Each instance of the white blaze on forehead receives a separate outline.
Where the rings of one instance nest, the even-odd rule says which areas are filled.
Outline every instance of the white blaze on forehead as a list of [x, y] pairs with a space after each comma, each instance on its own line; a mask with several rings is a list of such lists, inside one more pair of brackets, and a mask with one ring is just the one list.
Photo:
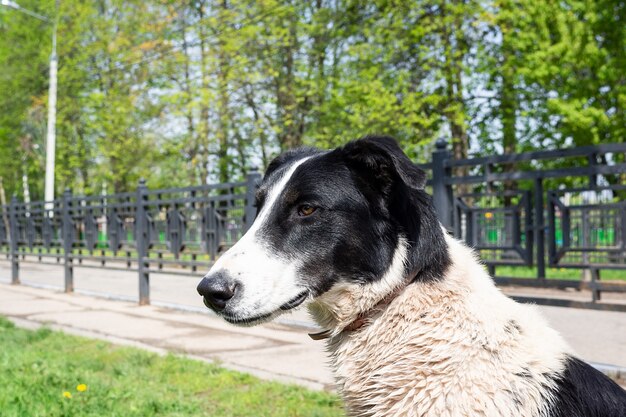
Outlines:
[[234, 279], [242, 284], [243, 289], [241, 298], [236, 300], [232, 308], [235, 314], [245, 317], [269, 313], [274, 311], [301, 293], [306, 289], [298, 285], [296, 274], [297, 268], [297, 261], [281, 258], [278, 254], [272, 252], [268, 244], [256, 233], [266, 222], [284, 189], [298, 167], [312, 157], [307, 157], [298, 160], [288, 167], [268, 192], [265, 203], [251, 227], [239, 241], [216, 261], [209, 273], [221, 270], [226, 272]]
[[272, 186], [267, 194], [266, 200], [254, 223], [246, 235], [253, 233], [260, 228], [260, 227], [268, 217], [271, 212], [272, 208], [280, 195], [282, 194], [287, 184], [298, 167], [311, 158], [312, 157], [305, 157], [293, 163], [276, 183]]

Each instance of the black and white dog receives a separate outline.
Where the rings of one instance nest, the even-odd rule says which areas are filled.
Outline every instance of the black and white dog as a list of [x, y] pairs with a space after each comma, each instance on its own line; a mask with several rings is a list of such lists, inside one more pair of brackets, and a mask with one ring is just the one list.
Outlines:
[[264, 322], [307, 301], [313, 317], [326, 331], [312, 336], [327, 339], [339, 389], [351, 416], [478, 416], [541, 417], [626, 417], [626, 392], [594, 368], [575, 358], [562, 338], [550, 328], [533, 307], [515, 303], [496, 288], [473, 252], [443, 231], [428, 195], [424, 192], [425, 174], [405, 156], [393, 139], [386, 137], [366, 137], [329, 152], [306, 148], [286, 152], [271, 162], [257, 192], [258, 215], [251, 229], [218, 260], [197, 288], [207, 305], [232, 324], [251, 325]]

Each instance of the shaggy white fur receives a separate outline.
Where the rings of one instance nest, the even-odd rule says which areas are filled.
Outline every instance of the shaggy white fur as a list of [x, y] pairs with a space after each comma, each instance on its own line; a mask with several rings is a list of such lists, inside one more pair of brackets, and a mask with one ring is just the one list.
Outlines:
[[368, 324], [354, 331], [342, 331], [362, 312], [368, 311], [386, 295], [405, 282], [403, 263], [406, 255], [406, 241], [400, 241], [392, 265], [381, 281], [367, 286], [345, 283], [336, 285], [309, 305], [310, 312], [319, 324], [333, 332], [328, 344], [339, 389], [344, 399], [349, 415], [367, 417], [397, 416], [418, 417], [539, 417], [547, 415], [555, 376], [563, 372], [565, 355], [571, 351], [562, 338], [550, 328], [534, 307], [516, 303], [498, 290], [471, 249], [446, 234], [446, 238], [452, 262], [445, 277], [438, 281], [412, 283], [385, 308], [371, 317]]

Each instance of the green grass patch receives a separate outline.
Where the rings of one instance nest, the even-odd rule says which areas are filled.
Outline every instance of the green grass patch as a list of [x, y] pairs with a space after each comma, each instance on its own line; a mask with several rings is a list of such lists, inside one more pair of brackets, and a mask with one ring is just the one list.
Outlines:
[[[303, 388], [260, 380], [252, 376], [223, 369], [217, 366], [172, 355], [161, 356], [134, 348], [118, 347], [106, 342], [73, 336], [43, 328], [34, 332], [17, 328], [9, 321], [0, 316], [0, 414], [4, 417], [58, 417], [91, 416], [95, 417], [176, 416], [184, 417], [203, 416], [219, 417], [224, 416], [294, 416], [320, 417], [344, 415], [339, 398], [331, 393], [310, 391]], [[80, 384], [86, 384], [86, 390], [81, 392], [78, 388]]]
[[[496, 276], [522, 278], [537, 278], [537, 267], [509, 266], [496, 266]], [[580, 280], [582, 276], [582, 270], [578, 269], [564, 268], [546, 268], [546, 275], [548, 279]], [[626, 270], [602, 270], [600, 273], [601, 280], [619, 280], [626, 281]]]

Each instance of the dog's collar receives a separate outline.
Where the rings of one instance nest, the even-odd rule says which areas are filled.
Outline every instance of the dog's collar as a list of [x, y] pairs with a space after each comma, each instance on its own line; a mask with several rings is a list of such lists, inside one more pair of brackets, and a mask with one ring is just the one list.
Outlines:
[[[366, 311], [359, 314], [355, 320], [342, 329], [339, 333], [352, 332], [360, 329], [369, 322], [372, 317], [390, 304], [406, 287], [399, 287], [386, 296], [373, 307]], [[321, 340], [330, 338], [334, 332], [330, 329], [328, 329], [320, 332], [307, 334], [314, 340]]]

